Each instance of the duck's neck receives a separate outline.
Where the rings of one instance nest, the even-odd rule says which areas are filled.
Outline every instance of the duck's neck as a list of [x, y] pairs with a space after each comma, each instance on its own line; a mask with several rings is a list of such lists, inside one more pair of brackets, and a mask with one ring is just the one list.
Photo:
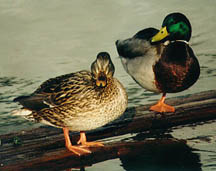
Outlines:
[[170, 43], [179, 42], [184, 42], [185, 44], [189, 44], [189, 42], [185, 40], [171, 40], [173, 41], [168, 40], [164, 42], [165, 47], [166, 46], [170, 44]]

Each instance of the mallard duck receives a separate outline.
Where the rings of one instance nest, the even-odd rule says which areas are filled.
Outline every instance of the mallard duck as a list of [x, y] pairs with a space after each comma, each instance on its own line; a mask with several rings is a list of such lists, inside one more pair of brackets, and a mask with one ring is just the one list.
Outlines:
[[180, 92], [187, 89], [193, 85], [198, 79], [200, 74], [200, 68], [199, 63], [191, 48], [188, 43], [191, 37], [191, 31], [192, 33], [191, 25], [189, 21], [186, 16], [180, 13], [171, 13], [165, 17], [162, 26], [160, 30], [153, 28], [149, 28], [142, 30], [137, 33], [131, 38], [124, 40], [117, 40], [116, 43], [117, 50], [118, 52], [125, 70], [140, 86], [150, 91], [157, 93], [162, 93], [162, 97], [157, 104], [150, 107], [150, 111], [151, 110], [162, 113], [163, 112], [174, 112], [175, 108], [171, 106], [164, 103], [166, 95], [166, 93], [175, 93]]
[[[14, 115], [22, 115], [27, 119], [32, 120], [60, 128], [63, 128], [66, 148], [78, 155], [86, 154], [92, 152], [86, 147], [95, 146], [103, 146], [103, 143], [99, 142], [87, 142], [86, 138], [85, 131], [92, 130], [102, 126], [118, 118], [125, 110], [127, 106], [127, 95], [125, 89], [119, 81], [115, 78], [113, 76], [115, 69], [110, 57], [108, 53], [102, 52], [97, 55], [96, 59], [91, 66], [91, 72], [85, 70], [60, 76], [55, 78], [52, 78], [46, 81], [34, 92], [29, 96], [22, 96], [13, 100], [19, 103], [24, 107], [14, 112]], [[80, 131], [80, 140], [76, 143], [82, 145], [80, 146], [72, 145], [69, 136], [69, 130], [74, 131]]]

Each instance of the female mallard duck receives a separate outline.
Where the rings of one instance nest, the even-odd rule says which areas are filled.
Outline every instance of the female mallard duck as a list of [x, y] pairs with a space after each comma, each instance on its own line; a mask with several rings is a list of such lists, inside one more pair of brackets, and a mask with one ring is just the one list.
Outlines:
[[165, 99], [166, 93], [173, 93], [180, 92], [187, 89], [193, 85], [197, 80], [199, 76], [200, 72], [200, 67], [197, 59], [188, 43], [190, 39], [191, 35], [191, 26], [189, 21], [183, 14], [179, 13], [171, 13], [165, 17], [160, 31], [153, 28], [149, 28], [142, 30], [137, 33], [131, 38], [124, 40], [117, 40], [116, 43], [117, 50], [120, 56], [124, 68], [127, 72], [139, 85], [148, 90], [154, 92], [159, 93], [163, 93], [162, 97], [157, 104], [150, 107], [150, 110], [161, 112], [174, 112], [175, 108], [164, 103]]
[[[91, 72], [87, 71], [81, 71], [53, 78], [46, 81], [30, 96], [22, 96], [15, 99], [14, 101], [18, 102], [23, 105], [22, 109], [16, 111], [15, 115], [23, 115], [25, 118], [50, 125], [56, 127], [63, 128], [66, 148], [71, 151], [79, 155], [92, 152], [84, 147], [97, 146], [103, 146], [103, 144], [99, 142], [87, 142], [84, 131], [95, 129], [104, 125], [118, 118], [125, 110], [127, 106], [127, 95], [125, 89], [119, 81], [115, 78], [113, 76], [115, 68], [108, 53], [102, 52], [98, 54], [96, 61], [95, 59], [91, 66]], [[74, 131], [80, 131], [80, 140], [77, 142], [83, 146], [72, 146], [69, 136], [69, 130]]]

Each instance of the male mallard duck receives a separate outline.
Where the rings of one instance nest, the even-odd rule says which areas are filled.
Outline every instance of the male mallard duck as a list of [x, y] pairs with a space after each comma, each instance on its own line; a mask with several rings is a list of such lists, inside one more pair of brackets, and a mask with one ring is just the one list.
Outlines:
[[[71, 151], [79, 155], [92, 152], [84, 147], [97, 146], [103, 146], [103, 144], [99, 142], [87, 142], [84, 131], [95, 129], [104, 125], [118, 118], [125, 110], [127, 106], [127, 95], [125, 89], [119, 81], [115, 78], [113, 76], [115, 69], [110, 57], [108, 53], [102, 52], [97, 55], [97, 59], [91, 64], [91, 72], [85, 70], [65, 75], [50, 79], [44, 82], [34, 93], [29, 96], [22, 96], [13, 100], [20, 103], [24, 107], [16, 112], [15, 115], [23, 115], [25, 118], [50, 125], [56, 127], [63, 128], [66, 148]], [[80, 131], [80, 140], [77, 142], [83, 146], [72, 146], [69, 136], [69, 130], [74, 131]]]
[[200, 67], [197, 59], [188, 43], [190, 39], [191, 35], [191, 26], [189, 21], [186, 16], [180, 13], [171, 13], [165, 17], [160, 31], [153, 28], [149, 28], [142, 30], [137, 33], [131, 38], [124, 40], [117, 40], [116, 43], [117, 50], [120, 56], [124, 68], [127, 72], [139, 85], [148, 90], [154, 92], [163, 94], [162, 97], [157, 104], [150, 107], [150, 110], [161, 112], [174, 112], [175, 108], [164, 103], [165, 99], [166, 93], [173, 93], [180, 92], [187, 89], [193, 85], [197, 80], [199, 76], [200, 72]]

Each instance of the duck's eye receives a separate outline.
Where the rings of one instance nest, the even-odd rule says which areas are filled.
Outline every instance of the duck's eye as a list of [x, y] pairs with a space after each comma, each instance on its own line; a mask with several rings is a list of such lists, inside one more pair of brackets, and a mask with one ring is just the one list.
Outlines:
[[165, 31], [161, 31], [162, 35], [164, 32]]

